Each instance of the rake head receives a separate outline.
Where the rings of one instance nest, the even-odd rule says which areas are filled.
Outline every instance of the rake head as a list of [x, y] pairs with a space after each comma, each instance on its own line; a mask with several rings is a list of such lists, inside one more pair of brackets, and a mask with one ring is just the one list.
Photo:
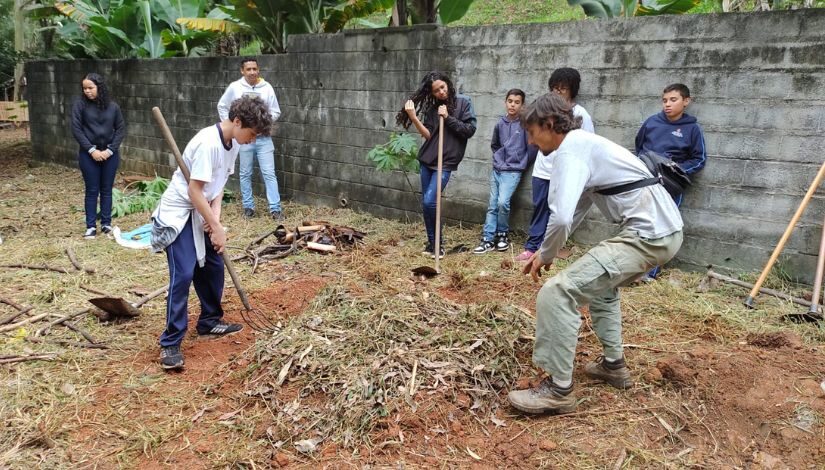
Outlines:
[[253, 308], [245, 308], [241, 310], [241, 316], [244, 322], [248, 325], [255, 331], [264, 333], [273, 334], [280, 332], [281, 328], [270, 320], [264, 313], [257, 309]]

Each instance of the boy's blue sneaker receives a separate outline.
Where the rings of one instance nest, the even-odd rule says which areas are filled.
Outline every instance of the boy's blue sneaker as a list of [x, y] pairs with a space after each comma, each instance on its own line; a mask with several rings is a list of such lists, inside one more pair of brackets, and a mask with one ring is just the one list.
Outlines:
[[494, 242], [486, 240], [482, 240], [480, 243], [473, 251], [474, 254], [484, 254], [488, 252], [493, 251], [495, 248]]
[[498, 251], [505, 251], [509, 249], [511, 245], [509, 238], [507, 233], [500, 233], [496, 235], [496, 240], [495, 249]]
[[160, 363], [163, 369], [168, 370], [178, 370], [184, 368], [184, 358], [179, 345], [161, 347]]

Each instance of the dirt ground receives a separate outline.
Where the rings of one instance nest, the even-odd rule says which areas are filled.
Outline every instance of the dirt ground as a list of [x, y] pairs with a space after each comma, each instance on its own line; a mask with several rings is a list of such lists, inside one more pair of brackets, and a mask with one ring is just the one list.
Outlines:
[[[512, 252], [476, 256], [466, 252], [444, 258], [443, 275], [429, 280], [413, 279], [408, 269], [432, 262], [419, 254], [424, 232], [419, 223], [402, 224], [344, 210], [286, 204], [287, 225], [320, 219], [365, 230], [367, 243], [354, 252], [326, 256], [305, 252], [259, 266], [253, 275], [248, 263], [237, 266], [254, 305], [285, 329], [279, 334], [260, 334], [249, 329], [221, 339], [198, 338], [191, 327], [182, 346], [187, 366], [181, 373], [166, 373], [157, 365], [157, 338], [164, 326], [164, 299], [150, 301], [135, 320], [106, 324], [87, 314], [74, 321], [108, 349], [95, 349], [28, 341], [43, 322], [0, 333], [0, 356], [54, 353], [54, 359], [0, 365], [0, 468], [340, 468], [344, 467], [417, 468], [825, 468], [825, 392], [819, 384], [825, 377], [825, 331], [821, 325], [787, 323], [780, 316], [803, 309], [762, 296], [755, 311], [740, 306], [746, 291], [723, 284], [700, 290], [702, 275], [670, 269], [655, 283], [622, 290], [626, 355], [637, 385], [624, 392], [587, 380], [580, 367], [599, 356], [600, 346], [586, 319], [580, 337], [574, 381], [579, 402], [576, 414], [525, 418], [505, 403], [508, 390], [534, 385], [543, 377], [530, 363], [533, 330], [525, 327], [512, 344], [517, 372], [491, 385], [496, 393], [481, 396], [447, 377], [441, 385], [429, 369], [418, 373], [422, 383], [407, 400], [395, 401], [383, 417], [364, 419], [363, 438], [349, 441], [334, 433], [314, 434], [319, 428], [300, 414], [307, 409], [337, 414], [336, 382], [321, 391], [309, 387], [310, 368], [284, 367], [274, 359], [291, 343], [290, 332], [306, 331], [317, 341], [301, 355], [321, 362], [320, 345], [336, 339], [317, 327], [315, 317], [335, 309], [328, 297], [344, 291], [349, 307], [365, 299], [386, 299], [373, 307], [376, 330], [386, 327], [386, 318], [412, 322], [422, 318], [397, 311], [399, 305], [446, 305], [458, 312], [475, 307], [534, 316], [537, 286], [519, 273]], [[0, 131], [0, 264], [40, 264], [68, 268], [68, 273], [0, 267], [0, 297], [33, 307], [29, 317], [42, 313], [65, 314], [87, 307], [84, 286], [133, 298], [132, 290], [147, 292], [168, 282], [164, 256], [122, 248], [104, 237], [83, 241], [82, 181], [76, 168], [32, 165], [25, 131]], [[267, 219], [242, 220], [238, 203], [224, 208], [232, 247], [242, 247], [273, 226]], [[480, 227], [447, 228], [447, 245], [474, 245]], [[224, 307], [228, 320], [242, 322], [240, 302], [227, 276]], [[55, 327], [40, 339], [82, 342], [83, 338], [65, 327]], [[149, 214], [134, 214], [115, 220], [125, 231], [145, 223]], [[96, 268], [94, 274], [71, 270], [65, 249], [72, 247], [83, 266]], [[771, 277], [769, 285], [801, 295], [805, 288]], [[558, 261], [558, 270], [584, 252], [584, 247], [571, 246], [569, 259]], [[193, 328], [200, 308], [194, 293], [189, 300]], [[0, 319], [15, 310], [0, 303]], [[410, 348], [425, 348], [417, 338], [408, 338]], [[319, 436], [307, 450], [303, 441]], [[355, 347], [342, 341], [336, 348]]]

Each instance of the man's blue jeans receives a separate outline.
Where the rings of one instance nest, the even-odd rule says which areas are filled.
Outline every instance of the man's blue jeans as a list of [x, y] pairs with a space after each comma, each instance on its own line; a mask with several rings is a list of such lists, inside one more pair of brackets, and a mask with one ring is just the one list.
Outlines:
[[490, 181], [490, 195], [485, 223], [482, 236], [484, 241], [492, 241], [496, 233], [509, 233], [509, 219], [511, 203], [511, 198], [517, 187], [521, 179], [522, 173], [518, 171], [499, 171], [494, 169], [491, 174]]
[[239, 175], [242, 200], [242, 204], [245, 209], [254, 209], [255, 205], [253, 197], [252, 184], [253, 166], [256, 158], [265, 184], [267, 198], [270, 212], [280, 212], [281, 208], [278, 184], [276, 177], [274, 154], [274, 144], [271, 136], [258, 136], [255, 142], [241, 146], [239, 156]]
[[[437, 170], [431, 169], [422, 164], [420, 168], [420, 173], [422, 192], [422, 201], [423, 215], [429, 244], [434, 244], [435, 240], [436, 215], [437, 183]], [[446, 170], [442, 170], [442, 196], [450, 178], [451, 172]], [[443, 243], [443, 229], [440, 242]]]

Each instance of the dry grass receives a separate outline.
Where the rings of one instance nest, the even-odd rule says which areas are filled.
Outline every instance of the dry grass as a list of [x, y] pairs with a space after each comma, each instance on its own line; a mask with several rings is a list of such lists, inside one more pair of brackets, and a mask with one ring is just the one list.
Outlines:
[[[246, 288], [253, 293], [303, 277], [323, 275], [330, 282], [302, 314], [282, 319], [282, 333], [239, 348], [225, 363], [194, 378], [163, 374], [155, 365], [156, 339], [163, 326], [163, 300], [150, 301], [136, 321], [107, 325], [88, 315], [75, 323], [110, 348], [104, 351], [26, 342], [33, 326], [0, 335], [2, 354], [58, 353], [58, 360], [0, 367], [0, 467], [137, 467], [149, 462], [161, 465], [264, 467], [280, 452], [307, 466], [317, 466], [323, 458], [297, 454], [292, 444], [301, 439], [319, 439], [319, 446], [342, 445], [350, 450], [328, 455], [326, 462], [378, 463], [391, 464], [430, 450], [439, 459], [431, 465], [466, 466], [476, 462], [461, 445], [490, 459], [494, 448], [483, 440], [486, 433], [516, 435], [534, 448], [549, 438], [559, 447], [554, 452], [503, 455], [529, 466], [568, 466], [572, 458], [580, 468], [601, 468], [615, 464], [618, 449], [626, 449], [625, 467], [683, 466], [698, 463], [676, 436], [650, 443], [640, 437], [661, 427], [651, 414], [635, 411], [643, 397], [648, 406], [662, 406], [659, 416], [668, 423], [704, 433], [705, 415], [698, 409], [680, 407], [687, 399], [680, 390], [657, 387], [645, 380], [634, 394], [614, 394], [588, 384], [581, 388], [582, 409], [611, 412], [557, 420], [523, 420], [503, 404], [504, 394], [516, 381], [535, 375], [529, 360], [530, 342], [518, 339], [533, 335], [530, 315], [538, 288], [498, 255], [476, 256], [469, 253], [444, 258], [442, 275], [426, 282], [410, 278], [409, 269], [433, 261], [418, 254], [423, 243], [422, 226], [389, 221], [354, 212], [286, 204], [289, 224], [317, 218], [367, 231], [366, 245], [357, 251], [331, 256], [305, 252], [260, 267], [253, 277], [247, 264], [237, 265]], [[27, 144], [0, 140], [0, 256], [4, 263], [46, 264], [71, 268], [64, 249], [72, 247], [83, 265], [97, 269], [96, 274], [0, 269], [0, 296], [34, 307], [33, 313], [66, 314], [87, 306], [83, 285], [126, 297], [132, 288], [151, 290], [168, 282], [164, 256], [123, 249], [108, 240], [83, 241], [82, 182], [77, 170], [51, 166], [27, 167]], [[668, 269], [660, 282], [623, 291], [624, 329], [630, 363], [641, 374], [665, 355], [688, 351], [699, 341], [712, 341], [721, 348], [736, 346], [751, 333], [792, 332], [813, 348], [825, 341], [825, 329], [781, 322], [779, 316], [804, 309], [761, 295], [757, 311], [741, 308], [745, 289], [722, 285], [702, 294], [697, 291], [702, 275]], [[389, 422], [413, 415], [442, 419], [443, 424], [428, 423], [421, 435], [459, 420], [466, 440], [458, 444], [438, 432], [425, 446], [382, 458], [387, 449], [404, 448], [383, 432]], [[237, 203], [224, 209], [232, 245], [242, 247], [272, 226], [264, 219], [242, 220]], [[447, 246], [476, 243], [479, 228], [447, 228]], [[598, 354], [598, 342], [584, 329], [579, 353], [586, 358]], [[115, 222], [126, 230], [144, 224], [148, 214], [133, 214]], [[81, 342], [79, 335], [57, 326], [48, 337]], [[770, 284], [797, 295], [803, 290], [774, 275]], [[505, 429], [490, 424], [493, 417], [507, 422]], [[469, 406], [454, 404], [469, 394]], [[237, 303], [230, 288], [224, 297]], [[0, 317], [12, 311], [2, 304]], [[411, 381], [417, 393], [409, 397]], [[277, 378], [286, 369], [282, 385]]]

